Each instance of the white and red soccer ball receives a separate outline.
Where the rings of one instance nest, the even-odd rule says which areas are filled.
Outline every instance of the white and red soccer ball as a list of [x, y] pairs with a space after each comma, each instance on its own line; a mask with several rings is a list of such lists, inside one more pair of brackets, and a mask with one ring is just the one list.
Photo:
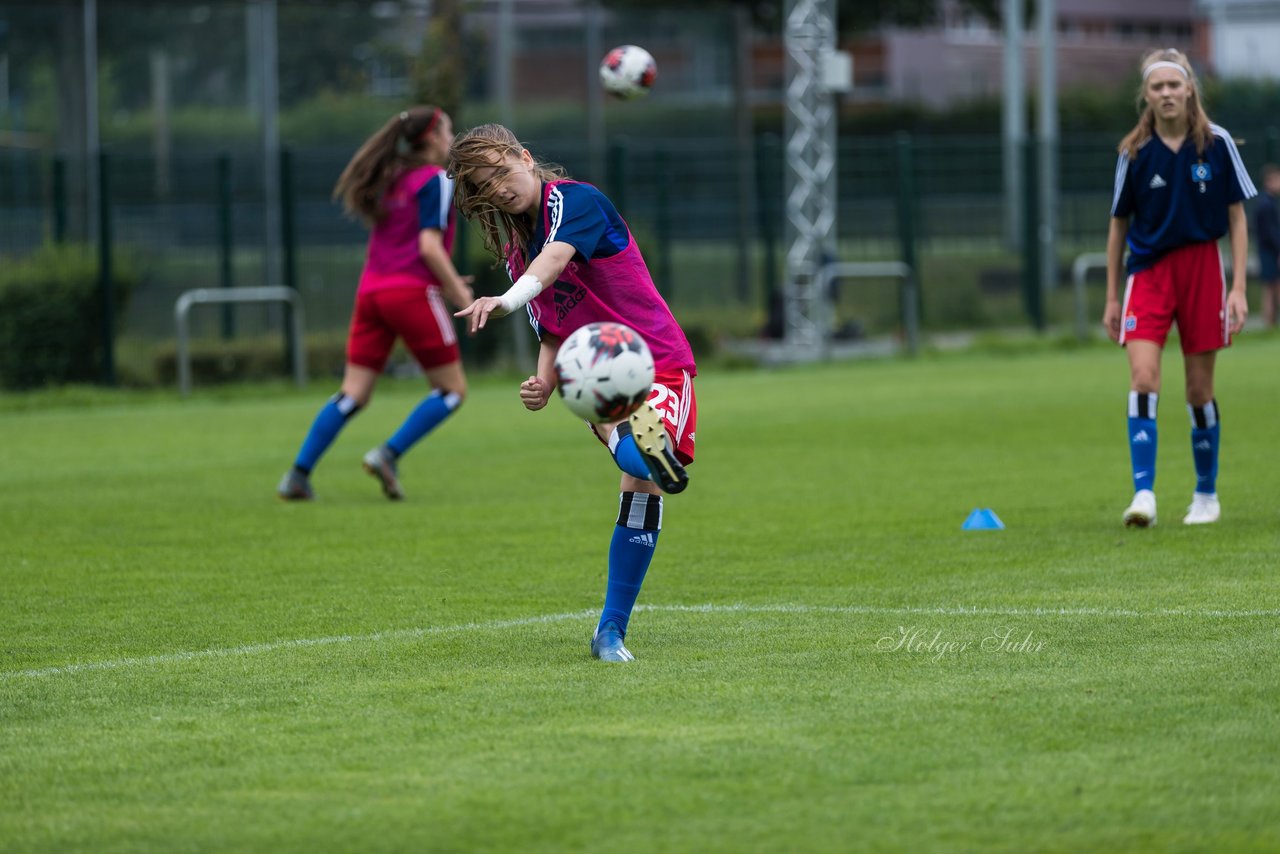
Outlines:
[[614, 96], [626, 100], [638, 98], [647, 95], [655, 80], [657, 73], [656, 64], [651, 54], [643, 48], [635, 45], [623, 45], [610, 50], [601, 63], [599, 71], [601, 82], [605, 90]]
[[595, 322], [579, 328], [563, 341], [555, 361], [559, 392], [570, 412], [592, 423], [606, 423], [623, 420], [645, 402], [649, 396], [655, 376], [653, 358], [647, 345], [638, 333], [623, 324], [612, 322]]

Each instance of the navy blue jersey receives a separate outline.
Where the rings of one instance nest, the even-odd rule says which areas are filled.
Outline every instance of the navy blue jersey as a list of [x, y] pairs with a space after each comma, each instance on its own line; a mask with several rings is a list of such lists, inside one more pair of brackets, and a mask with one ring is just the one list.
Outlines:
[[630, 242], [630, 236], [626, 226], [611, 201], [595, 187], [586, 183], [565, 182], [557, 184], [546, 194], [545, 217], [540, 214], [530, 241], [526, 259], [530, 264], [548, 242], [564, 242], [576, 249], [574, 260], [587, 264], [593, 259], [610, 257], [624, 250]]
[[1213, 136], [1203, 155], [1198, 155], [1193, 141], [1187, 138], [1176, 153], [1154, 136], [1140, 147], [1135, 158], [1122, 151], [1118, 159], [1111, 216], [1129, 218], [1127, 238], [1128, 252], [1127, 268], [1130, 273], [1149, 268], [1166, 253], [1183, 246], [1220, 239], [1228, 230], [1228, 206], [1254, 196], [1256, 192], [1229, 132], [1219, 126], [1211, 125]]
[[445, 231], [448, 225], [453, 197], [453, 181], [443, 172], [438, 172], [417, 192], [419, 228]]

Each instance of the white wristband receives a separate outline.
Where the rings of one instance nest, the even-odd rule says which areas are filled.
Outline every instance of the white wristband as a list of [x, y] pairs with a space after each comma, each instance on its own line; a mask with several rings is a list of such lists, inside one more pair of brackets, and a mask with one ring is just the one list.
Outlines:
[[542, 291], [543, 285], [536, 276], [525, 274], [520, 277], [507, 292], [498, 298], [505, 313], [509, 314], [523, 307]]

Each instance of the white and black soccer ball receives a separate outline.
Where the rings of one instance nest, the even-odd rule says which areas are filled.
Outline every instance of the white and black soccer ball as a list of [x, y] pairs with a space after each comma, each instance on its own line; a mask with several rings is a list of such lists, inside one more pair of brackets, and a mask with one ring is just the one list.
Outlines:
[[637, 98], [647, 95], [655, 80], [657, 73], [656, 64], [651, 54], [643, 48], [635, 45], [623, 45], [610, 50], [601, 63], [599, 71], [601, 82], [606, 91], [616, 97], [628, 100]]
[[579, 328], [563, 341], [555, 361], [559, 392], [570, 412], [592, 423], [606, 423], [623, 420], [647, 400], [654, 381], [654, 361], [648, 346], [638, 333], [623, 324], [612, 322], [595, 322]]

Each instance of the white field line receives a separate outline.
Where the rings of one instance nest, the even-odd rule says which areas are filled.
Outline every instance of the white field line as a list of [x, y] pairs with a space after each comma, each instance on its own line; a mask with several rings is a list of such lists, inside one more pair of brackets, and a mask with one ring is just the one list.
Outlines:
[[[636, 605], [636, 611], [732, 614], [843, 614], [893, 616], [1100, 617], [1108, 618], [1137, 618], [1182, 617], [1208, 619], [1280, 618], [1280, 610], [1159, 609], [1141, 610], [1113, 608], [1068, 607], [898, 606], [819, 606], [799, 604], [708, 604], [697, 605], [673, 604]], [[281, 640], [256, 644], [73, 664], [35, 669], [0, 672], [0, 680], [43, 677], [83, 672], [121, 669], [205, 659], [244, 656], [283, 650], [366, 642], [403, 641], [438, 635], [499, 630], [588, 618], [598, 614], [595, 610], [580, 611], [495, 621], [466, 623], [444, 626], [383, 631], [367, 634]]]
[[398, 641], [412, 640], [428, 636], [475, 631], [490, 631], [577, 619], [585, 619], [598, 613], [594, 610], [485, 622], [477, 622], [435, 627], [392, 630], [360, 635], [342, 635], [316, 638], [290, 639], [231, 647], [170, 653], [17, 671], [0, 672], [0, 679], [23, 677], [40, 677], [82, 672], [118, 669], [212, 658], [223, 658], [257, 654], [282, 650], [365, 642]]
[[902, 616], [921, 615], [944, 616], [1008, 616], [1012, 617], [1061, 616], [1142, 618], [1173, 617], [1214, 618], [1280, 618], [1280, 609], [1256, 610], [1166, 609], [1135, 610], [1131, 609], [1078, 607], [1032, 607], [1028, 608], [968, 606], [818, 606], [798, 604], [764, 604], [642, 605], [636, 605], [636, 610], [687, 612], [738, 613], [818, 613]]

